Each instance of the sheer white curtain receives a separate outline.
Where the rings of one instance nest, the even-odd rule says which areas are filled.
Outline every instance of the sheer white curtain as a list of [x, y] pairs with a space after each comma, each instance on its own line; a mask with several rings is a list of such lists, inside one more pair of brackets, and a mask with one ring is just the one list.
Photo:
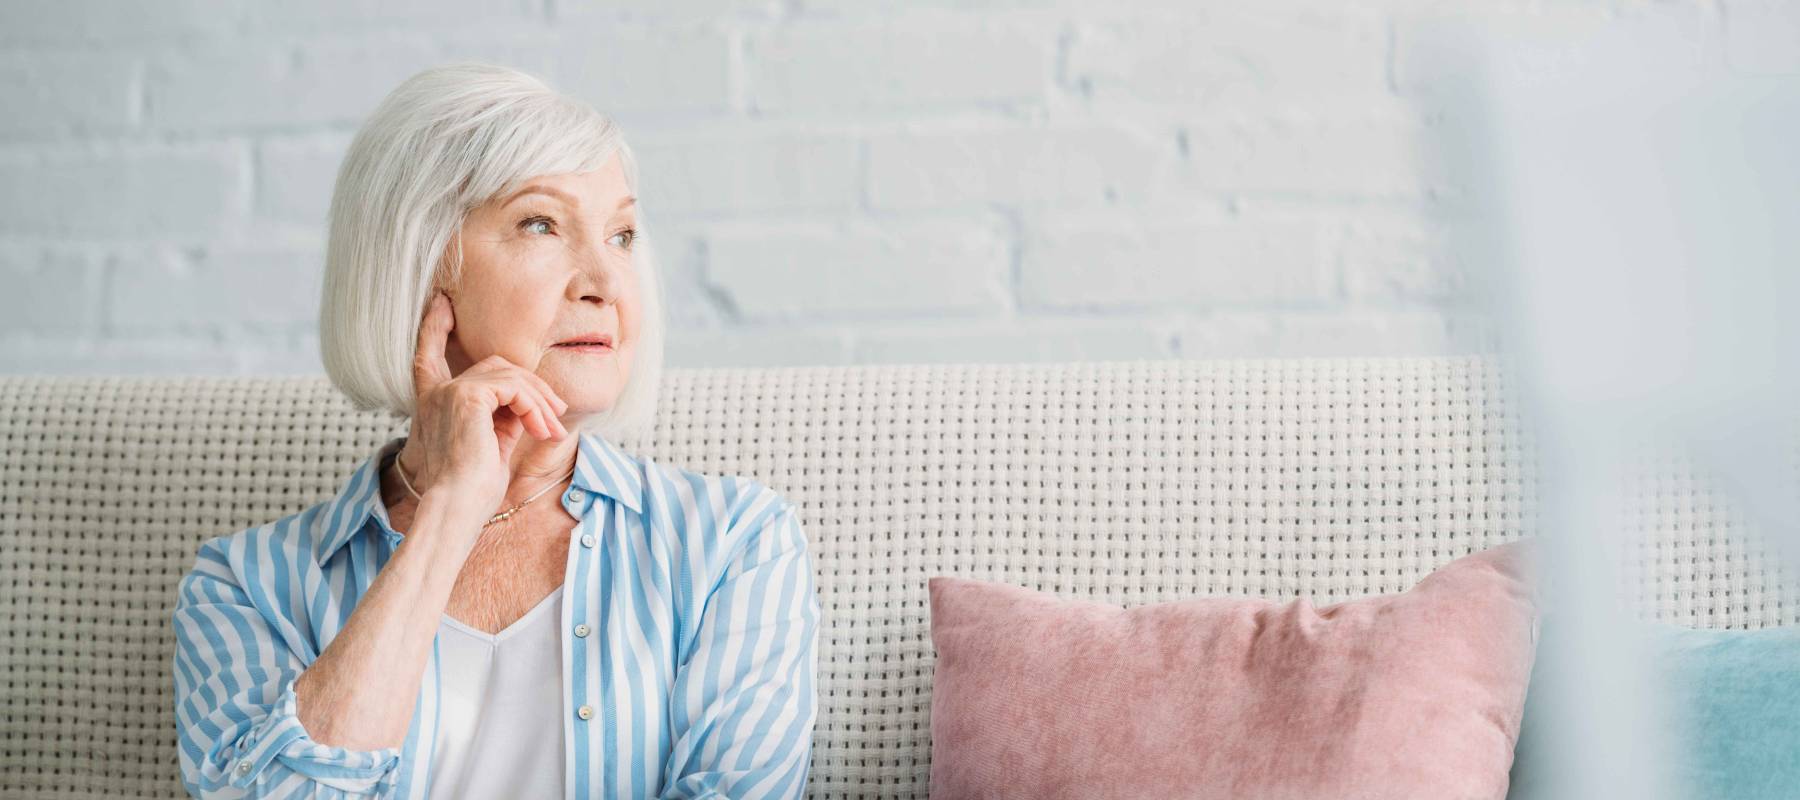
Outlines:
[[1800, 312], [1800, 95], [1794, 82], [1742, 74], [1691, 29], [1626, 19], [1527, 38], [1474, 27], [1439, 27], [1432, 53], [1459, 93], [1432, 153], [1460, 183], [1445, 205], [1465, 220], [1470, 248], [1488, 259], [1484, 273], [1521, 371], [1542, 461], [1541, 507], [1546, 595], [1561, 624], [1545, 627], [1537, 670], [1552, 719], [1539, 721], [1561, 763], [1548, 766], [1563, 797], [1685, 797], [1672, 769], [1682, 754], [1651, 682], [1645, 647], [1624, 623], [1634, 610], [1618, 602], [1619, 568], [1644, 532], [1632, 526], [1629, 465], [1644, 446], [1688, 453], [1727, 488], [1777, 556], [1800, 566], [1800, 428]]

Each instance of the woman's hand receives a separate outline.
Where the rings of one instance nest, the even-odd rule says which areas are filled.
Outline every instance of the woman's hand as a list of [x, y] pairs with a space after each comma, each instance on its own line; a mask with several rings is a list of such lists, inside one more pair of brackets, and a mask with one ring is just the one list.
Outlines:
[[498, 355], [487, 357], [453, 378], [445, 354], [448, 338], [455, 324], [453, 307], [441, 290], [433, 295], [421, 324], [413, 367], [416, 401], [408, 439], [400, 455], [400, 465], [420, 495], [440, 488], [460, 506], [467, 502], [489, 514], [502, 503], [511, 478], [510, 457], [521, 435], [527, 430], [542, 439], [561, 439], [569, 434], [558, 418], [569, 407], [540, 376]]

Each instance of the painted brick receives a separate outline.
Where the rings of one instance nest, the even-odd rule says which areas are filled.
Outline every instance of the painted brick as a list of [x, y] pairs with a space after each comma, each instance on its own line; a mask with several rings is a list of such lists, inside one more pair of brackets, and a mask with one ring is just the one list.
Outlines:
[[851, 363], [848, 335], [838, 329], [784, 326], [777, 327], [755, 326], [734, 327], [729, 329], [687, 328], [671, 329], [666, 338], [665, 363], [673, 367], [796, 366]]
[[1041, 99], [1051, 79], [1056, 48], [1055, 31], [1046, 25], [960, 24], [846, 23], [833, 20], [805, 22], [777, 27], [752, 37], [748, 42], [747, 78], [754, 109], [765, 112], [831, 109], [885, 110], [898, 108], [1013, 103]]
[[135, 123], [140, 66], [134, 57], [101, 53], [12, 53], [0, 58], [0, 107], [6, 110], [0, 117], [0, 136], [8, 137], [60, 135], [67, 136], [116, 135]]
[[1476, 300], [1494, 289], [1483, 280], [1496, 274], [1500, 265], [1474, 241], [1476, 231], [1464, 224], [1418, 218], [1412, 215], [1367, 213], [1345, 223], [1331, 241], [1342, 276], [1347, 301], [1354, 303], [1378, 304], [1439, 303], [1464, 303]]
[[[0, 341], [0, 364], [5, 364], [7, 373], [54, 375], [220, 375], [239, 373], [228, 348], [216, 342], [185, 337], [92, 338]], [[315, 373], [323, 373], [322, 365]]]
[[24, 2], [0, 3], [0, 43], [111, 43], [168, 39], [172, 37], [219, 37], [231, 35], [241, 30], [251, 6], [237, 0], [159, 0], [153, 4], [130, 0], [59, 0], [39, 3]]
[[859, 145], [853, 138], [793, 132], [722, 130], [707, 136], [626, 135], [640, 161], [640, 173], [645, 176], [641, 204], [659, 214], [704, 214], [842, 210], [854, 207], [858, 195]]
[[1270, 113], [1220, 113], [1192, 119], [1181, 126], [1187, 155], [1171, 173], [1167, 184], [1187, 192], [1242, 192], [1326, 199], [1418, 199], [1443, 186], [1425, 151], [1429, 132], [1420, 119], [1402, 107], [1378, 106], [1368, 111], [1334, 108], [1328, 115], [1313, 111]]
[[349, 143], [347, 135], [271, 138], [257, 147], [255, 212], [259, 217], [309, 226], [322, 236], [326, 232], [330, 201], [338, 171]]
[[277, 374], [294, 375], [319, 374], [324, 371], [317, 332], [310, 332], [302, 335], [247, 335], [231, 344], [230, 353], [233, 372], [241, 374]]
[[110, 330], [120, 333], [184, 333], [228, 339], [241, 332], [286, 332], [315, 327], [320, 303], [323, 255], [323, 244], [295, 242], [213, 246], [197, 253], [165, 249], [150, 250], [114, 265], [107, 281]]
[[1494, 0], [1463, 9], [1432, 0], [1389, 0], [1352, 6], [1293, 0], [1232, 4], [1155, 0], [1107, 5], [1060, 0], [627, 0], [328, 0], [280, 5], [209, 0], [0, 4], [0, 269], [30, 279], [31, 291], [0, 300], [0, 371], [184, 372], [317, 371], [316, 287], [332, 181], [352, 133], [387, 92], [423, 66], [466, 58], [521, 67], [613, 116], [642, 157], [642, 209], [659, 242], [672, 363], [702, 366], [1460, 352], [1492, 344], [1494, 331], [1472, 310], [1494, 265], [1454, 222], [1466, 181], [1438, 164], [1453, 128], [1470, 122], [1459, 28], [1541, 43], [1499, 66], [1552, 81], [1570, 66], [1567, 43], [1603, 31], [1653, 34], [1675, 66], [1691, 63], [1786, 81], [1800, 71], [1795, 4], [1779, 1]]
[[858, 334], [855, 350], [856, 363], [1014, 363], [1068, 361], [1157, 359], [1173, 357], [1176, 322], [1139, 317], [1128, 319], [1058, 318], [1014, 319], [974, 323], [886, 326]]
[[1321, 251], [1319, 223], [1303, 220], [1146, 221], [1131, 219], [1077, 217], [1034, 225], [1022, 250], [1021, 305], [1030, 308], [1113, 310], [1255, 304], [1320, 304], [1332, 291], [1331, 273]]
[[756, 226], [722, 228], [707, 234], [706, 276], [741, 320], [880, 315], [954, 316], [1003, 311], [1008, 303], [1006, 285], [1011, 256], [1006, 240], [983, 227], [945, 223], [818, 225], [788, 227]]
[[8, 289], [0, 294], [0, 337], [27, 336], [55, 338], [91, 335], [96, 332], [102, 301], [99, 286], [102, 260], [91, 252], [34, 247], [0, 247], [0, 279]]
[[1800, 75], [1800, 5], [1789, 0], [1726, 0], [1723, 4], [1725, 27], [1724, 45], [1728, 62], [1735, 71], [1749, 75], [1791, 76]]
[[65, 149], [0, 160], [0, 233], [75, 240], [112, 241], [123, 239], [188, 239], [215, 236], [240, 218], [244, 205], [245, 160], [239, 148], [224, 143], [204, 145], [122, 149], [100, 154]]
[[624, 21], [634, 23], [647, 22], [676, 27], [715, 23], [724, 20], [762, 21], [786, 16], [789, 3], [782, 0], [639, 0], [635, 2], [620, 2], [616, 0], [556, 0], [550, 7], [552, 23], [559, 25], [606, 25]]
[[1381, 14], [1325, 11], [1325, 7], [1304, 8], [1244, 4], [1220, 5], [1173, 14], [1145, 14], [1112, 21], [1079, 24], [1068, 53], [1067, 80], [1077, 91], [1097, 97], [1216, 106], [1220, 104], [1272, 104], [1351, 95], [1377, 95], [1387, 91], [1387, 21]]
[[622, 122], [651, 113], [727, 112], [732, 106], [731, 42], [725, 33], [714, 30], [689, 30], [610, 33], [577, 29], [564, 31], [550, 53], [557, 74], [556, 86]]
[[1033, 207], [1099, 205], [1118, 198], [1143, 197], [1154, 183], [1156, 173], [1172, 156], [1170, 145], [1145, 134], [1119, 127], [1084, 126], [1067, 128], [984, 128], [872, 137], [870, 144], [869, 203], [878, 209], [938, 209], [984, 207], [994, 204]]
[[1491, 351], [1498, 345], [1494, 327], [1489, 320], [1477, 314], [1460, 315], [1440, 310], [1343, 310], [1319, 312], [1285, 312], [1230, 311], [1198, 318], [1179, 328], [1181, 358], [1301, 357], [1449, 355]]
[[255, 131], [360, 122], [400, 81], [426, 66], [443, 60], [424, 40], [415, 38], [362, 37], [323, 40], [295, 49], [254, 40], [162, 52], [154, 56], [147, 71], [147, 121], [157, 129], [181, 131]]
[[410, 30], [440, 28], [475, 27], [490, 30], [506, 24], [541, 20], [543, 3], [533, 0], [389, 0], [373, 3], [360, 0], [314, 0], [303, 3], [268, 3], [255, 5], [248, 24], [255, 32], [279, 34], [395, 29]]

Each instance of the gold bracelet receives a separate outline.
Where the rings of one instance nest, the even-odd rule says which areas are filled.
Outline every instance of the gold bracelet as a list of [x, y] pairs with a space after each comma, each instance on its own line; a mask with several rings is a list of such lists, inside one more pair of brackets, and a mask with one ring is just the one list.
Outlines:
[[399, 454], [397, 452], [394, 459], [394, 465], [401, 478], [403, 484], [408, 491], [417, 499], [421, 501], [423, 500], [422, 496], [413, 488], [407, 476]]

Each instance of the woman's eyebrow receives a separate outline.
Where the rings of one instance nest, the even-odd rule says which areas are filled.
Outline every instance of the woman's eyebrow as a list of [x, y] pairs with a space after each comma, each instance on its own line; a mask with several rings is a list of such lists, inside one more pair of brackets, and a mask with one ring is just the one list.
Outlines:
[[578, 202], [570, 195], [552, 187], [534, 184], [522, 188], [508, 197], [501, 205], [508, 205], [524, 195], [533, 193], [542, 194], [556, 198], [571, 206], [578, 206]]
[[[580, 204], [577, 199], [566, 193], [552, 187], [534, 184], [522, 188], [503, 201], [502, 206], [510, 205], [513, 201], [524, 195], [534, 193], [542, 194], [556, 198], [573, 208], [580, 209]], [[621, 210], [636, 203], [638, 199], [634, 196], [627, 196], [618, 205], [616, 210]]]

